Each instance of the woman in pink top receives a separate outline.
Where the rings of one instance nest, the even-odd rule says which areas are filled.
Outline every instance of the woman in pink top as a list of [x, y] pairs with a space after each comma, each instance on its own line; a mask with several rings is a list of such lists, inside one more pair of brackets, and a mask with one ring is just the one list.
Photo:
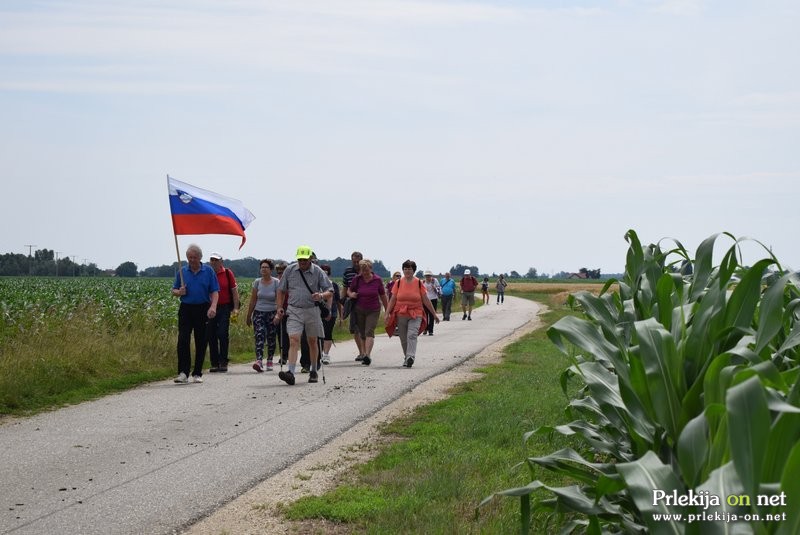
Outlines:
[[356, 324], [358, 332], [363, 344], [364, 353], [362, 365], [369, 366], [371, 362], [371, 354], [374, 344], [375, 329], [380, 315], [381, 304], [385, 310], [388, 305], [388, 301], [382, 279], [373, 273], [371, 260], [363, 259], [359, 261], [360, 273], [351, 281], [347, 294], [349, 298], [353, 299], [355, 304], [353, 312], [356, 316]]
[[391, 298], [387, 310], [387, 321], [393, 315], [396, 319], [397, 329], [404, 355], [404, 367], [412, 368], [415, 359], [417, 341], [426, 309], [433, 318], [435, 323], [439, 323], [439, 317], [429, 298], [424, 285], [421, 280], [413, 276], [417, 269], [416, 262], [407, 259], [402, 265], [403, 275], [394, 285]]

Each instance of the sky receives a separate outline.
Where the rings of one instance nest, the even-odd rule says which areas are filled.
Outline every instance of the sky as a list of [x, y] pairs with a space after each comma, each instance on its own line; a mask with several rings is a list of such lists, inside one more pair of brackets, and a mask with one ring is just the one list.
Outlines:
[[[798, 189], [800, 182], [800, 4], [795, 0], [558, 0], [503, 1], [393, 0], [5, 0], [0, 3], [0, 159], [4, 223], [0, 229], [0, 255], [46, 248], [105, 269], [133, 260], [140, 269], [174, 262], [192, 242], [230, 258], [292, 258], [298, 245], [310, 245], [320, 258], [348, 257], [354, 249], [394, 270], [408, 257], [420, 268], [442, 273], [457, 264], [478, 266], [482, 273], [575, 272], [584, 267], [610, 273], [623, 271], [629, 228], [646, 244], [677, 240], [692, 253], [709, 235], [726, 232], [743, 239], [743, 261], [753, 263], [772, 251], [785, 268], [800, 269]], [[255, 215], [242, 250], [237, 236], [178, 236], [176, 250], [169, 209], [166, 175], [241, 201]], [[719, 247], [729, 249], [733, 240], [722, 236]]]

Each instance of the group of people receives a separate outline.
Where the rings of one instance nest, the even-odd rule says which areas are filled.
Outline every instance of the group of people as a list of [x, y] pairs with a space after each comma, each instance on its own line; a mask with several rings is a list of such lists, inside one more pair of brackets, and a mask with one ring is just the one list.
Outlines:
[[[409, 368], [415, 363], [418, 334], [433, 336], [435, 324], [439, 323], [438, 300], [442, 301], [443, 321], [449, 321], [457, 284], [448, 272], [438, 281], [429, 270], [424, 273], [424, 281], [416, 277], [417, 265], [413, 260], [406, 260], [386, 285], [373, 271], [373, 263], [356, 250], [351, 255], [351, 266], [344, 271], [342, 289], [330, 278], [331, 266], [317, 264], [314, 252], [306, 245], [296, 249], [295, 262], [288, 265], [264, 258], [260, 263], [260, 277], [252, 282], [245, 322], [254, 329], [256, 362], [252, 366], [257, 372], [272, 371], [277, 349], [280, 343], [281, 380], [290, 385], [295, 385], [298, 354], [302, 371], [308, 371], [310, 384], [318, 382], [318, 370], [329, 363], [334, 328], [337, 318], [347, 319], [358, 351], [356, 360], [366, 367], [372, 363], [372, 352], [381, 309], [385, 311], [386, 332], [400, 339], [404, 357], [403, 366]], [[223, 263], [222, 256], [215, 252], [210, 255], [210, 266], [201, 262], [203, 253], [199, 246], [192, 244], [186, 250], [187, 265], [181, 267], [174, 281], [172, 294], [180, 298], [178, 317], [178, 374], [175, 383], [201, 382], [206, 344], [210, 347], [211, 373], [227, 373], [230, 321], [239, 315], [240, 303], [235, 276]], [[462, 296], [463, 320], [471, 320], [478, 280], [467, 269], [459, 284]], [[496, 284], [498, 304], [502, 302], [506, 283], [502, 275]], [[195, 343], [195, 360], [192, 368], [190, 344], [193, 335]], [[484, 279], [484, 303], [488, 294], [488, 279]]]

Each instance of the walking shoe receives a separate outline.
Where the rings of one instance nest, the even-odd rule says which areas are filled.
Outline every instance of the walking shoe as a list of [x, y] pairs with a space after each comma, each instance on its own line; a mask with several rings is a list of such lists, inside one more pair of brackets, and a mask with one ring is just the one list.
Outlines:
[[259, 373], [263, 372], [262, 361], [263, 360], [257, 360], [252, 366], [253, 369]]
[[359, 362], [363, 361], [364, 357], [363, 355], [358, 355], [355, 359], [356, 362]]
[[272, 371], [273, 369], [273, 362], [270, 360], [268, 360], [266, 366], [266, 371]]
[[201, 376], [194, 375], [192, 378], [193, 383], [203, 383], [203, 380]]
[[462, 321], [465, 320], [466, 320], [467, 316], [466, 312], [462, 317]]
[[361, 361], [362, 365], [367, 366], [369, 366], [371, 363], [371, 359], [370, 357], [365, 355]]
[[219, 373], [226, 373], [228, 370], [227, 365], [223, 366], [220, 366], [219, 369]]
[[282, 365], [286, 365], [288, 361], [286, 358], [282, 358], [281, 357], [280, 362]]
[[294, 374], [290, 371], [281, 371], [278, 375], [279, 379], [283, 380], [284, 381], [289, 385], [294, 385], [295, 383], [295, 379]]
[[406, 366], [407, 368], [411, 368], [413, 366], [414, 362], [414, 357], [410, 357], [406, 359]]
[[318, 381], [318, 373], [315, 371], [311, 371], [309, 377], [308, 382], [311, 383], [317, 383]]
[[182, 384], [186, 384], [188, 383], [188, 379], [186, 374], [182, 372], [174, 379], [174, 383]]
[[309, 373], [309, 368], [305, 367], [301, 367], [301, 373]]
[[322, 359], [322, 363], [326, 365], [329, 365], [331, 361], [330, 356], [327, 354], [323, 354]]
[[471, 315], [466, 318], [470, 321], [471, 321]]
[[212, 366], [209, 370], [209, 373], [216, 373], [220, 371], [220, 367], [216, 366]]

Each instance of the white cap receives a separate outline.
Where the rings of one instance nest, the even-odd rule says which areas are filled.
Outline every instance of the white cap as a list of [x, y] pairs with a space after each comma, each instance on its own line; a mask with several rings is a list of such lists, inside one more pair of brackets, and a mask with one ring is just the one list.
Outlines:
[[216, 252], [212, 252], [209, 258], [215, 260], [222, 260], [222, 256], [220, 253]]
[[470, 269], [466, 269], [464, 272], [464, 275], [470, 275], [471, 273]]

